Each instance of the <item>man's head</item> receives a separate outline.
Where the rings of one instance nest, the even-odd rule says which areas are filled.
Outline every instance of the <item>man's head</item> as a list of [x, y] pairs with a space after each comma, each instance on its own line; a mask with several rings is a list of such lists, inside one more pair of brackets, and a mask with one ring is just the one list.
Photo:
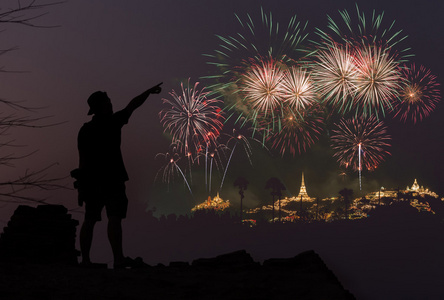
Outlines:
[[87, 101], [88, 104], [90, 108], [88, 112], [88, 115], [97, 114], [112, 114], [113, 112], [112, 105], [110, 100], [106, 92], [98, 91], [90, 95], [90, 96]]

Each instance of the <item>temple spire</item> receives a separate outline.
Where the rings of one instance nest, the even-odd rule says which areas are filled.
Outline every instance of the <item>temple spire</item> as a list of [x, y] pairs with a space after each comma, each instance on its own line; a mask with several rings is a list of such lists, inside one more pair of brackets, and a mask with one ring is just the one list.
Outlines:
[[302, 197], [303, 200], [307, 200], [310, 201], [310, 198], [307, 193], [305, 185], [304, 177], [304, 173], [302, 171], [302, 177], [300, 191], [297, 197], [299, 200]]
[[417, 179], [415, 179], [413, 184], [411, 188], [411, 190], [416, 191], [420, 190], [419, 189], [419, 184], [417, 183]]

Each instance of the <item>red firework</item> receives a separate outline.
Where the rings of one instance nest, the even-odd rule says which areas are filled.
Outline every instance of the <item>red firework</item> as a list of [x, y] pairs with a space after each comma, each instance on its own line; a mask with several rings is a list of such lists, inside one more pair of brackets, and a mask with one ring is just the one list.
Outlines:
[[[306, 151], [308, 149], [318, 140], [323, 130], [324, 120], [322, 116], [321, 110], [318, 104], [315, 104], [300, 113], [296, 113], [289, 109], [285, 111], [283, 116], [280, 120], [280, 128], [268, 136], [267, 142], [271, 143], [271, 148], [278, 149], [282, 156], [288, 152], [292, 155], [295, 156], [297, 148], [299, 154]], [[279, 126], [275, 125], [276, 130]]]
[[386, 149], [391, 146], [388, 142], [391, 138], [386, 131], [386, 127], [382, 121], [378, 121], [376, 117], [372, 116], [368, 118], [359, 117], [347, 120], [343, 119], [337, 124], [335, 124], [335, 128], [331, 137], [332, 147], [336, 152], [334, 155], [340, 164], [346, 168], [351, 168], [356, 171], [360, 171], [364, 167], [370, 171], [376, 169], [382, 161], [384, 161], [385, 156], [390, 154]]
[[198, 152], [199, 148], [205, 147], [209, 144], [215, 144], [218, 137], [223, 127], [223, 122], [224, 118], [219, 105], [222, 101], [215, 99], [207, 98], [209, 92], [204, 92], [204, 89], [200, 90], [197, 87], [198, 83], [195, 83], [194, 87], [190, 87], [188, 81], [188, 87], [184, 87], [181, 83], [182, 94], [177, 94], [174, 90], [170, 93], [171, 99], [162, 99], [164, 104], [168, 105], [169, 109], [163, 109], [160, 113], [161, 122], [165, 131], [167, 131], [172, 135], [173, 143], [177, 144], [180, 152], [185, 154]]
[[430, 70], [421, 65], [418, 70], [414, 63], [409, 67], [405, 66], [402, 71], [402, 75], [406, 81], [406, 83], [400, 91], [400, 97], [393, 104], [395, 114], [395, 118], [399, 118], [400, 120], [405, 122], [409, 119], [415, 123], [419, 120], [420, 122], [424, 118], [428, 117], [435, 108], [441, 97], [439, 88], [439, 84], [436, 80], [436, 76], [431, 74]]

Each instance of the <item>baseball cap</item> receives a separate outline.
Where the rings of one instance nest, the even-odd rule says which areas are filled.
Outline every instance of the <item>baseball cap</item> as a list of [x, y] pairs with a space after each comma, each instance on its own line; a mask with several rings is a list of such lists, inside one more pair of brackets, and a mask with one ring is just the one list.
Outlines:
[[104, 102], [108, 100], [108, 97], [106, 92], [100, 91], [96, 91], [90, 95], [87, 101], [88, 104], [90, 108], [88, 112], [88, 115], [91, 115], [95, 113], [98, 107], [100, 107]]

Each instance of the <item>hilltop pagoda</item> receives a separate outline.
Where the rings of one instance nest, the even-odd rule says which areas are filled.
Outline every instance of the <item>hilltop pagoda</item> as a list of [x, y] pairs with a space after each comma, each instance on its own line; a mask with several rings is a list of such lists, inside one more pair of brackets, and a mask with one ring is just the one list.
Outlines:
[[313, 199], [309, 197], [307, 192], [304, 180], [304, 174], [302, 171], [302, 178], [301, 185], [299, 193], [296, 197], [291, 197], [293, 198], [297, 198], [293, 200], [299, 200], [299, 202], [302, 198], [302, 201], [313, 201]]
[[428, 195], [436, 198], [440, 197], [437, 194], [431, 191], [423, 186], [419, 186], [417, 179], [415, 179], [413, 184], [409, 189], [408, 185], [406, 191], [408, 192], [412, 192], [414, 196], [416, 194], [417, 194], [421, 196]]
[[[304, 175], [302, 172], [302, 177], [300, 190], [297, 196], [290, 197], [286, 197], [280, 200], [281, 212], [287, 215], [291, 215], [295, 214], [295, 205], [299, 206], [300, 202], [313, 202], [316, 198], [312, 198], [308, 195], [305, 184]], [[263, 210], [268, 211], [273, 209], [273, 205], [264, 205], [264, 206], [255, 208], [246, 212], [252, 214], [257, 213]], [[279, 201], [275, 201], [274, 208], [277, 212], [279, 209]]]
[[408, 191], [417, 192], [421, 189], [420, 188], [418, 182], [417, 184], [417, 179], [415, 179], [413, 184], [411, 188], [409, 188], [408, 185], [406, 190]]
[[224, 201], [219, 195], [219, 193], [217, 193], [217, 197], [216, 195], [212, 200], [210, 196], [208, 196], [208, 199], [202, 203], [195, 206], [191, 209], [191, 211], [204, 210], [211, 210], [222, 211], [229, 207], [230, 205], [230, 201], [228, 200]]

